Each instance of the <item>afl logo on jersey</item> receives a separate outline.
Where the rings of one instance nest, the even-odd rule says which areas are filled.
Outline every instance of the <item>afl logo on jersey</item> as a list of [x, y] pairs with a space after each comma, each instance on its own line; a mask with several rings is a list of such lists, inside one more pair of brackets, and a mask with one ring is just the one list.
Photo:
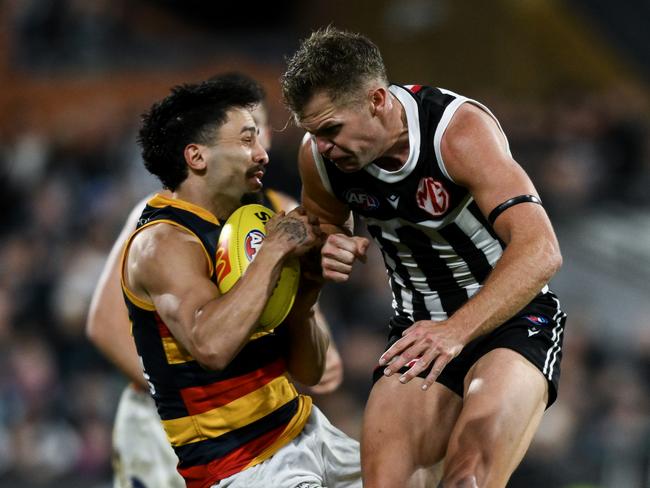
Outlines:
[[449, 194], [441, 182], [430, 177], [420, 179], [416, 195], [416, 199], [419, 207], [430, 214], [437, 217], [442, 215], [448, 210], [450, 203], [450, 198]]
[[254, 259], [258, 251], [261, 246], [265, 236], [261, 231], [257, 230], [251, 230], [247, 235], [245, 239], [245, 253], [248, 260], [251, 261]]
[[345, 199], [352, 207], [367, 211], [371, 211], [376, 209], [379, 207], [380, 203], [378, 198], [368, 193], [364, 190], [359, 188], [351, 188], [345, 192]]

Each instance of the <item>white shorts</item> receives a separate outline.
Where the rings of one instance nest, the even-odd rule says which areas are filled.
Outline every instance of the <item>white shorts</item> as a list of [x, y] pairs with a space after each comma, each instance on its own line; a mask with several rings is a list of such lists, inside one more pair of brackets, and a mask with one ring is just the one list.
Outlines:
[[113, 450], [114, 488], [185, 488], [185, 482], [176, 469], [178, 460], [166, 436], [154, 402], [148, 392], [138, 391], [131, 387], [127, 387], [122, 394], [118, 407], [113, 432]]
[[360, 462], [359, 443], [333, 426], [317, 407], [313, 406], [311, 414], [302, 432], [270, 458], [261, 463], [222, 480], [211, 488], [362, 488]]

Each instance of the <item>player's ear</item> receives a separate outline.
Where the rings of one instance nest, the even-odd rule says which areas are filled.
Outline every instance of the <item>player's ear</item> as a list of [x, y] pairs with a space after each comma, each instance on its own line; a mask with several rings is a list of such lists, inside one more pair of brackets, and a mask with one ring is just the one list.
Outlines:
[[370, 90], [369, 95], [370, 108], [372, 116], [378, 115], [386, 111], [387, 105], [386, 105], [389, 94], [387, 89], [381, 85]]
[[206, 160], [204, 154], [204, 147], [197, 144], [191, 143], [186, 146], [184, 150], [184, 157], [187, 164], [191, 169], [196, 170], [204, 170], [206, 167]]

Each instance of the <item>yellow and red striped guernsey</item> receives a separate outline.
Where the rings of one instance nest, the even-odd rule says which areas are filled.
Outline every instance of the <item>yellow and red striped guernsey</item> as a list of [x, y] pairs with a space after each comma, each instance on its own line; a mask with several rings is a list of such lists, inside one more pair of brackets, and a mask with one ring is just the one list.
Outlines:
[[[179, 459], [178, 471], [184, 477], [188, 488], [206, 488], [225, 478], [265, 460], [301, 432], [311, 411], [311, 398], [298, 394], [287, 376], [284, 354], [287, 344], [283, 327], [248, 342], [225, 370], [218, 372], [204, 370], [174, 337], [152, 305], [135, 296], [122, 281], [122, 286], [133, 327], [133, 334], [165, 431]], [[189, 203], [156, 195], [148, 203], [143, 212], [134, 235], [147, 226], [163, 223], [177, 226], [196, 236], [202, 242], [209, 264], [210, 278], [215, 281], [216, 245], [221, 228], [217, 219], [206, 210]], [[130, 244], [133, 235], [127, 242], [125, 250]]]

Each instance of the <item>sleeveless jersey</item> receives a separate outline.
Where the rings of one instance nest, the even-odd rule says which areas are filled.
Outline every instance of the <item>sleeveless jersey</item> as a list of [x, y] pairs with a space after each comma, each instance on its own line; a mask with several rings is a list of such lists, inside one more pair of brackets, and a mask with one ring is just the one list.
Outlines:
[[397, 171], [387, 171], [371, 163], [359, 172], [345, 173], [319, 154], [312, 139], [312, 152], [317, 169], [325, 188], [365, 220], [369, 232], [381, 249], [392, 289], [395, 318], [398, 324], [422, 320], [445, 320], [476, 293], [502, 254], [503, 246], [466, 188], [456, 184], [446, 170], [440, 147], [442, 137], [455, 111], [464, 103], [476, 104], [494, 118], [487, 108], [475, 101], [443, 89], [414, 85], [405, 86], [391, 85], [389, 89], [404, 107], [407, 121], [410, 152], [406, 163]]
[[[225, 369], [218, 372], [203, 369], [174, 337], [152, 305], [135, 296], [121, 281], [132, 325], [132, 331], [150, 389], [169, 440], [179, 459], [178, 470], [189, 488], [206, 488], [225, 478], [267, 459], [301, 432], [311, 412], [311, 399], [298, 394], [288, 377], [283, 353], [287, 343], [282, 327], [249, 341]], [[143, 229], [163, 222], [180, 228], [197, 237], [202, 245], [208, 262], [211, 281], [216, 282], [216, 245], [221, 229], [218, 221], [210, 212], [187, 202], [156, 195], [147, 203], [134, 233], [127, 242], [126, 250], [135, 235]]]

